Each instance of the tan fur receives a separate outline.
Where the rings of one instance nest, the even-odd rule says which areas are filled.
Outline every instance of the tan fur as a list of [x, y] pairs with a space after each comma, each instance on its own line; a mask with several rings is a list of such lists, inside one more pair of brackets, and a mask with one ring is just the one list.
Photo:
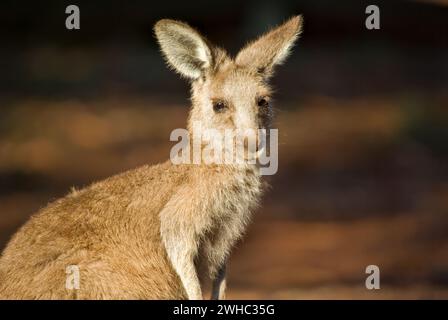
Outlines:
[[[241, 236], [262, 193], [261, 182], [258, 166], [246, 163], [235, 165], [174, 165], [169, 161], [162, 164], [142, 167], [110, 178], [78, 191], [73, 190], [69, 195], [50, 204], [35, 214], [11, 239], [0, 260], [0, 299], [202, 299], [200, 277], [213, 280], [214, 298], [223, 298], [225, 286], [225, 264], [233, 244]], [[196, 120], [209, 128], [263, 128], [266, 115], [260, 112], [256, 102], [259, 96], [268, 97], [270, 91], [265, 79], [271, 75], [274, 64], [281, 63], [300, 31], [300, 17], [295, 17], [248, 46], [233, 60], [223, 50], [210, 46], [206, 39], [186, 24], [170, 20], [162, 20], [156, 24], [155, 31], [163, 53], [170, 66], [192, 82], [192, 106], [188, 126], [191, 131]], [[78, 265], [80, 272], [80, 289], [66, 289], [66, 267], [70, 265]], [[214, 99], [224, 100], [229, 108], [223, 113], [213, 112]]]

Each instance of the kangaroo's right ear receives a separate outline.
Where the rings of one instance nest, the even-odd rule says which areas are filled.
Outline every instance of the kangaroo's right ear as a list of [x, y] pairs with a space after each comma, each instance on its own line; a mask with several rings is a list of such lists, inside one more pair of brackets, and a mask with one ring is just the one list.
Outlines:
[[154, 27], [155, 34], [160, 45], [163, 54], [170, 67], [186, 78], [193, 80], [197, 79], [202, 76], [207, 69], [211, 67], [212, 61], [212, 57], [211, 50], [205, 38], [201, 36], [198, 32], [185, 23], [173, 20], [164, 19], [157, 22]]

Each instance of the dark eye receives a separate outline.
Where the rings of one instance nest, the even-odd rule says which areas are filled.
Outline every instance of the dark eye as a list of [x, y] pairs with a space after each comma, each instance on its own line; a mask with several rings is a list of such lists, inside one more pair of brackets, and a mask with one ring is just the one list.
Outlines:
[[257, 104], [260, 107], [266, 108], [269, 107], [269, 101], [264, 97], [260, 97], [259, 99], [258, 97]]
[[213, 108], [215, 112], [220, 112], [225, 111], [223, 110], [227, 108], [227, 107], [226, 103], [223, 101], [217, 100], [219, 101], [214, 101], [213, 104]]

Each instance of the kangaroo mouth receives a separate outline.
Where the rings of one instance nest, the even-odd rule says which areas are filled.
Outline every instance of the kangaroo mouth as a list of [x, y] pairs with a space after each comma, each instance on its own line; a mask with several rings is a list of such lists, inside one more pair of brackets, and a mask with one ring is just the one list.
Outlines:
[[247, 162], [253, 161], [257, 162], [264, 153], [265, 153], [266, 149], [264, 144], [260, 145], [258, 144], [252, 148], [244, 148], [245, 152], [244, 156], [244, 160]]

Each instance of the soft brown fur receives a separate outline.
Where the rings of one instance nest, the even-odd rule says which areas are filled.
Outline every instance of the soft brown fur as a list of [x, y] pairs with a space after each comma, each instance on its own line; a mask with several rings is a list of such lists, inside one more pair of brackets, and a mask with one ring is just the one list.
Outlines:
[[[202, 299], [202, 293], [199, 278], [210, 278], [213, 282], [213, 298], [223, 298], [225, 285], [225, 263], [235, 241], [242, 235], [250, 217], [250, 213], [257, 204], [262, 191], [258, 166], [246, 163], [236, 165], [174, 165], [169, 161], [162, 164], [142, 167], [110, 178], [79, 191], [74, 191], [37, 212], [11, 239], [0, 260], [0, 299]], [[155, 27], [155, 32], [168, 65], [192, 82], [192, 106], [188, 126], [191, 131], [193, 123], [198, 121], [205, 126], [221, 129], [232, 128], [264, 128], [269, 121], [270, 112], [261, 112], [256, 102], [259, 96], [268, 99], [270, 91], [266, 81], [272, 73], [273, 66], [283, 61], [300, 31], [301, 17], [296, 16], [243, 49], [235, 59], [231, 59], [223, 50], [210, 46], [205, 38], [186, 24], [171, 20], [160, 20]], [[66, 289], [66, 267], [70, 265], [78, 265], [80, 272], [80, 289]], [[227, 110], [221, 113], [214, 112], [212, 105], [216, 98], [226, 102]]]

